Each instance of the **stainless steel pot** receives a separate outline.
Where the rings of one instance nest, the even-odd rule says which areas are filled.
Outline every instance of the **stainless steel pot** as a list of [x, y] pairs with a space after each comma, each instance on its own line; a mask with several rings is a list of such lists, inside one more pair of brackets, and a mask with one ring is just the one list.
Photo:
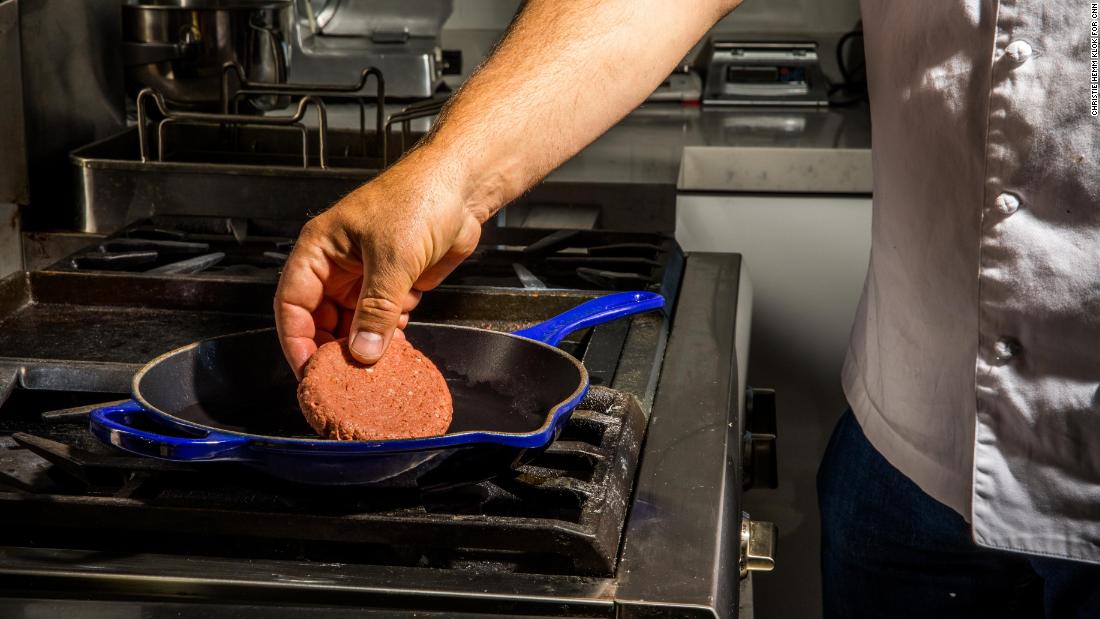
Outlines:
[[[123, 6], [123, 36], [128, 88], [133, 96], [146, 85], [160, 91], [171, 104], [187, 108], [216, 110], [220, 101], [222, 65], [231, 61], [241, 64], [249, 80], [274, 83], [286, 82], [288, 59], [286, 37], [291, 24], [291, 0], [126, 0]], [[275, 108], [277, 101], [271, 97], [252, 99], [251, 104], [258, 109]]]

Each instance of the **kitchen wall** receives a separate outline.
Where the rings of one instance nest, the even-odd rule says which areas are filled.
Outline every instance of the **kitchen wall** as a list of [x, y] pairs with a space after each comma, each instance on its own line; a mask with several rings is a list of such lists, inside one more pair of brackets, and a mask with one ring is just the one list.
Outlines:
[[[744, 5], [717, 25], [715, 31], [722, 32], [845, 32], [852, 29], [859, 17], [859, 0], [745, 0]], [[519, 4], [519, 0], [455, 0], [453, 15], [446, 25], [447, 29], [505, 29]]]

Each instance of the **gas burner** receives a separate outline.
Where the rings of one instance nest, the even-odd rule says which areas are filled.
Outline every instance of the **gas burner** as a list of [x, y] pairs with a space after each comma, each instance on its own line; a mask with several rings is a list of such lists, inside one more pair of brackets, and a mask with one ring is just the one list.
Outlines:
[[211, 276], [272, 281], [276, 280], [300, 228], [300, 223], [212, 217], [163, 217], [136, 223], [97, 244], [74, 255], [53, 267], [59, 271], [138, 273], [160, 277], [183, 276]]
[[[479, 248], [445, 280], [445, 286], [516, 288], [535, 290], [646, 290], [674, 292], [665, 288], [677, 280], [683, 267], [683, 254], [671, 236], [655, 233], [612, 232], [599, 230], [549, 230], [485, 226]], [[54, 266], [55, 270], [91, 272], [99, 271], [137, 273], [161, 277], [184, 276], [241, 278], [262, 281], [275, 281], [300, 229], [300, 222], [235, 218], [164, 216], [141, 221]]]
[[446, 280], [447, 285], [463, 286], [521, 287], [528, 289], [646, 290], [666, 291], [669, 283], [678, 279], [683, 266], [683, 255], [675, 241], [665, 235], [654, 233], [632, 233], [595, 230], [564, 230], [550, 232], [538, 229], [486, 227], [477, 251]]

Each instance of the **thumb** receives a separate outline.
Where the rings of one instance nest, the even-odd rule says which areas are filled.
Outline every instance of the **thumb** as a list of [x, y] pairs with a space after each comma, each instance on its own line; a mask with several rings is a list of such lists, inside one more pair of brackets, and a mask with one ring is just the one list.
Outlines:
[[386, 350], [401, 319], [403, 310], [400, 301], [409, 294], [411, 284], [370, 281], [365, 279], [349, 334], [349, 350], [360, 363], [372, 364], [378, 361]]

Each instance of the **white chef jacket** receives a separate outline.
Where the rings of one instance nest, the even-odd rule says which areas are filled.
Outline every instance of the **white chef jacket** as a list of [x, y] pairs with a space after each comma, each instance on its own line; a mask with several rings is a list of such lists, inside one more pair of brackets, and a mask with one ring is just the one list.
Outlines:
[[1094, 104], [1091, 0], [862, 0], [873, 131], [874, 204], [872, 258], [844, 369], [844, 390], [867, 437], [887, 459], [929, 494], [971, 520], [975, 542], [984, 546], [1100, 563], [1100, 123]]

